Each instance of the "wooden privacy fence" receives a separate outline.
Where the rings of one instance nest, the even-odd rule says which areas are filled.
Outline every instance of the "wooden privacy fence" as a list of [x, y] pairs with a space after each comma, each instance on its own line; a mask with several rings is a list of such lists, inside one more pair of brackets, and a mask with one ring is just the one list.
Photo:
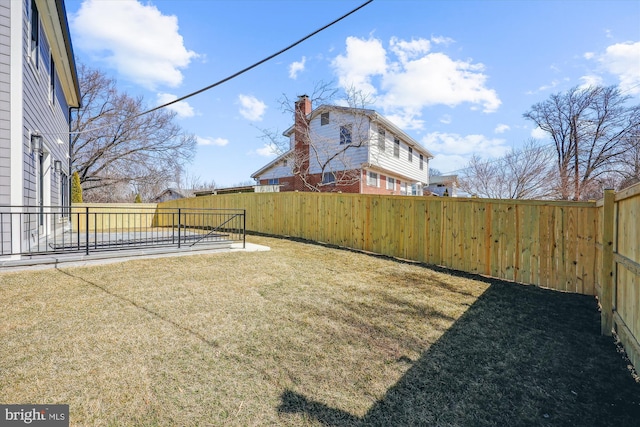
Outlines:
[[153, 226], [153, 222], [156, 216], [157, 203], [120, 203], [116, 204], [104, 203], [77, 203], [72, 205], [70, 217], [73, 231], [78, 232], [85, 232], [88, 224], [89, 231], [121, 230], [149, 228]]
[[209, 196], [162, 203], [162, 207], [186, 207], [247, 208], [247, 230], [270, 234], [297, 237], [451, 268], [459, 270], [594, 296], [595, 250], [597, 211], [594, 203], [549, 202], [344, 194], [288, 193], [257, 193]]
[[597, 203], [598, 209], [597, 262], [598, 269], [596, 290], [602, 307], [602, 334], [611, 334], [612, 327], [617, 333], [635, 368], [640, 369], [640, 183], [616, 194], [611, 190], [606, 191], [604, 199]]
[[[229, 194], [183, 199], [162, 203], [160, 207], [247, 209], [246, 227], [248, 231], [307, 239], [450, 268], [563, 291], [598, 296], [603, 308], [603, 333], [611, 333], [611, 327], [615, 325], [626, 348], [637, 366], [640, 361], [638, 338], [640, 334], [639, 243], [640, 184], [635, 189], [617, 194], [608, 193], [609, 202], [574, 202], [418, 197], [299, 192]], [[615, 241], [607, 231], [612, 225], [617, 232]]]

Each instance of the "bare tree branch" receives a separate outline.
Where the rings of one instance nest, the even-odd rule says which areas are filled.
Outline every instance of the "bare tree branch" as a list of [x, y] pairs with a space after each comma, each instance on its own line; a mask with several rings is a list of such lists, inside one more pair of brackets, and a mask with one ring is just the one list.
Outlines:
[[79, 65], [79, 78], [82, 97], [82, 106], [72, 119], [72, 168], [78, 171], [83, 187], [85, 200], [92, 201], [93, 195], [103, 200], [109, 194], [113, 195], [113, 201], [121, 201], [129, 196], [125, 188], [132, 186], [136, 188], [136, 194], [147, 194], [143, 187], [166, 187], [172, 180], [176, 168], [181, 168], [193, 158], [196, 142], [195, 136], [186, 133], [175, 122], [176, 113], [165, 110], [157, 110], [144, 115], [139, 114], [146, 109], [142, 98], [133, 98], [126, 94], [118, 92], [115, 81], [100, 71]]

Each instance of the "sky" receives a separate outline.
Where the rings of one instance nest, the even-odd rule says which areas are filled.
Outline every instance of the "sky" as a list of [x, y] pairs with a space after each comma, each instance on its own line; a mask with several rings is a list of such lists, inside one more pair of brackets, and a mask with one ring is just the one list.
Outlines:
[[[339, 89], [354, 88], [369, 96], [371, 108], [388, 118], [434, 155], [429, 165], [444, 174], [462, 172], [473, 154], [485, 159], [497, 158], [534, 137], [545, 145], [551, 141], [522, 116], [534, 105], [575, 86], [617, 85], [633, 104], [640, 104], [640, 0], [535, 0], [531, 1], [437, 0], [375, 0], [353, 14], [275, 58], [223, 84], [168, 107], [176, 111], [176, 122], [199, 141], [193, 162], [186, 167], [189, 177], [227, 187], [250, 183], [252, 174], [276, 157], [264, 138], [265, 131], [281, 133], [292, 125], [292, 116], [281, 108], [281, 100], [311, 93], [319, 83]], [[148, 108], [160, 105], [211, 85], [283, 49], [362, 4], [366, 0], [144, 0], [69, 0], [65, 1], [76, 61], [113, 76], [121, 92], [143, 97]]]

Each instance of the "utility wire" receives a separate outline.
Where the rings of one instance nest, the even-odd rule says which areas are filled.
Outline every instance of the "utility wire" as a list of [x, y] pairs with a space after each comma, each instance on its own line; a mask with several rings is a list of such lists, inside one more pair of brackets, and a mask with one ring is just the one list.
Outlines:
[[[169, 102], [147, 110], [124, 120], [118, 124], [121, 124], [129, 120], [133, 120], [142, 116], [161, 109], [189, 98], [209, 90], [241, 75], [276, 57], [300, 44], [310, 38], [339, 22], [373, 2], [373, 0], [369, 0], [329, 23], [273, 54], [241, 70], [210, 85], [193, 92]], [[86, 133], [108, 127], [113, 126], [113, 124], [109, 124], [101, 127], [81, 131], [71, 132], [69, 134], [79, 134]]]

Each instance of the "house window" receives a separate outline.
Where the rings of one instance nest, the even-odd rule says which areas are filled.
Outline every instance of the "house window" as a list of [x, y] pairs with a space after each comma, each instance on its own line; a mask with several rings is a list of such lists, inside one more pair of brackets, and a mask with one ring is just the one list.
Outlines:
[[284, 162], [282, 163], [285, 168], [288, 164], [288, 160], [286, 159], [282, 161]]
[[68, 198], [69, 198], [68, 184], [69, 182], [68, 176], [63, 172], [61, 172], [60, 175], [60, 199], [59, 197], [60, 202], [60, 206], [69, 206]]
[[351, 144], [352, 140], [352, 125], [346, 125], [340, 127], [340, 144]]
[[31, 0], [31, 19], [30, 52], [31, 59], [33, 60], [36, 67], [38, 67], [39, 51], [39, 14], [35, 2], [35, 0]]
[[272, 178], [268, 179], [268, 185], [278, 185], [279, 183], [279, 178]]
[[413, 156], [413, 149], [412, 147], [408, 147], [408, 161], [411, 162], [412, 162]]
[[329, 123], [329, 112], [326, 112], [321, 114], [321, 124], [322, 126], [330, 124]]
[[419, 157], [419, 169], [422, 170], [424, 169], [424, 159], [423, 154], [420, 154]]
[[394, 138], [394, 157], [399, 158], [400, 154], [400, 141], [398, 138]]
[[402, 182], [401, 185], [401, 195], [407, 195], [407, 184], [404, 182]]
[[50, 78], [49, 95], [49, 99], [52, 104], [56, 103], [55, 102], [55, 65], [52, 54], [51, 56], [50, 54]]
[[367, 175], [367, 185], [369, 186], [378, 187], [378, 174], [374, 172], [369, 171]]
[[378, 147], [380, 151], [385, 151], [385, 137], [386, 137], [384, 129], [379, 129], [378, 132]]
[[332, 172], [324, 172], [323, 174], [322, 183], [324, 184], [328, 184], [335, 183], [336, 179], [335, 174]]
[[391, 177], [387, 177], [386, 185], [386, 189], [389, 190], [395, 190], [395, 179]]

